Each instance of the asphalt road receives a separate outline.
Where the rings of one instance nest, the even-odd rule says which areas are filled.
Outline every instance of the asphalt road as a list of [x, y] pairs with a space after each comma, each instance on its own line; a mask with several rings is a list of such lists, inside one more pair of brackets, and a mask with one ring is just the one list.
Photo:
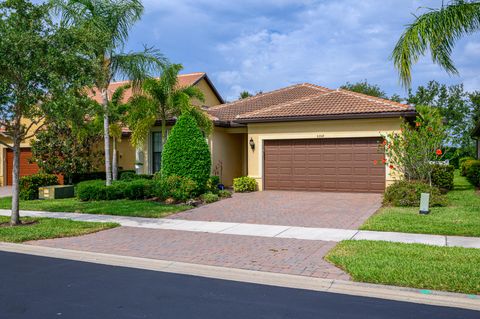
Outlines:
[[10, 253], [0, 252], [0, 318], [14, 319], [19, 318], [70, 318], [88, 319], [93, 318], [111, 319], [128, 318], [189, 318], [227, 319], [242, 318], [343, 318], [391, 318], [449, 318], [476, 319], [480, 318], [480, 312], [459, 309], [439, 307], [336, 294], [235, 282], [120, 267], [116, 267], [58, 259]]

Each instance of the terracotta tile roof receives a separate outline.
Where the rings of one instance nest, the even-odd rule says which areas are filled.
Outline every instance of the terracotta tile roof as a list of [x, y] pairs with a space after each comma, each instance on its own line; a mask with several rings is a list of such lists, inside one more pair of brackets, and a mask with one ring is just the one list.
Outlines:
[[335, 90], [324, 94], [320, 94], [306, 97], [248, 113], [240, 114], [234, 119], [238, 122], [263, 119], [263, 120], [302, 117], [314, 117], [344, 115], [351, 115], [373, 113], [402, 113], [414, 110], [410, 106], [395, 102], [345, 90]]
[[262, 94], [249, 98], [213, 107], [206, 111], [218, 122], [233, 123], [240, 123], [289, 120], [315, 118], [326, 118], [332, 116], [348, 118], [349, 116], [353, 118], [369, 114], [377, 116], [395, 114], [401, 115], [414, 112], [413, 108], [408, 105], [345, 90], [334, 90], [310, 84], [304, 83]]
[[[196, 72], [198, 73], [180, 74], [178, 77], [178, 83], [179, 87], [184, 87], [194, 85], [203, 78], [206, 74], [202, 72]], [[115, 90], [124, 85], [128, 84], [129, 81], [121, 81], [117, 82], [114, 82], [110, 84], [108, 91], [110, 97], [115, 91]], [[101, 93], [95, 88], [91, 94], [91, 98], [98, 102], [98, 103], [102, 103]], [[132, 91], [133, 90], [129, 89], [125, 91], [123, 101], [126, 102], [132, 95]]]
[[284, 103], [293, 101], [310, 96], [313, 96], [330, 92], [331, 90], [320, 86], [306, 83], [291, 86], [277, 90], [232, 102], [209, 108], [207, 111], [212, 117], [221, 121], [232, 121], [239, 115], [254, 111], [256, 111]]

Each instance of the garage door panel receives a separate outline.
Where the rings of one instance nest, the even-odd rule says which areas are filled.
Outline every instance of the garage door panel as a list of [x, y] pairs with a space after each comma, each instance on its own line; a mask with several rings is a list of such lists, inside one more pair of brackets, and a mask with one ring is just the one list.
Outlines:
[[[385, 187], [385, 167], [381, 163], [383, 155], [378, 153], [379, 138], [341, 138], [335, 139], [284, 140], [265, 141], [264, 154], [265, 189], [297, 190], [332, 191], [357, 192], [383, 192]], [[373, 160], [377, 160], [380, 164], [374, 165]]]

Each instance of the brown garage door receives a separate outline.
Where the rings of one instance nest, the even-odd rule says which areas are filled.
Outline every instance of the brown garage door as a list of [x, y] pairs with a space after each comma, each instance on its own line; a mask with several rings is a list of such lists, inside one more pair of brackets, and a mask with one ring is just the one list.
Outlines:
[[[264, 142], [264, 181], [265, 189], [272, 190], [330, 191], [345, 192], [383, 192], [385, 188], [385, 168], [381, 161], [383, 155], [378, 152], [379, 138], [342, 138], [340, 139], [313, 139], [291, 140], [269, 140]], [[377, 165], [373, 164], [375, 160], [379, 161]]]
[[[36, 163], [30, 163], [29, 161], [32, 156], [31, 149], [29, 148], [21, 148], [20, 161], [20, 177], [34, 174], [38, 173], [39, 169]], [[5, 166], [7, 180], [6, 181], [7, 185], [12, 185], [12, 179], [13, 157], [13, 151], [7, 148], [6, 159], [6, 168]]]

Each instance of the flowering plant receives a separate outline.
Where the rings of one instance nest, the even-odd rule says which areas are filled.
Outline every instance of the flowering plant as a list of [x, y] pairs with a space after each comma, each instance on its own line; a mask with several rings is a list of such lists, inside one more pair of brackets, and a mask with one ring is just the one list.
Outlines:
[[425, 106], [417, 106], [417, 114], [414, 124], [404, 121], [401, 126], [401, 133], [391, 133], [383, 135], [384, 140], [379, 146], [379, 150], [385, 154], [385, 158], [382, 162], [387, 165], [392, 170], [400, 172], [406, 179], [423, 181], [431, 184], [431, 177], [433, 169], [432, 161], [437, 161], [443, 158], [442, 147], [446, 138], [446, 132], [441, 115], [437, 109]]

